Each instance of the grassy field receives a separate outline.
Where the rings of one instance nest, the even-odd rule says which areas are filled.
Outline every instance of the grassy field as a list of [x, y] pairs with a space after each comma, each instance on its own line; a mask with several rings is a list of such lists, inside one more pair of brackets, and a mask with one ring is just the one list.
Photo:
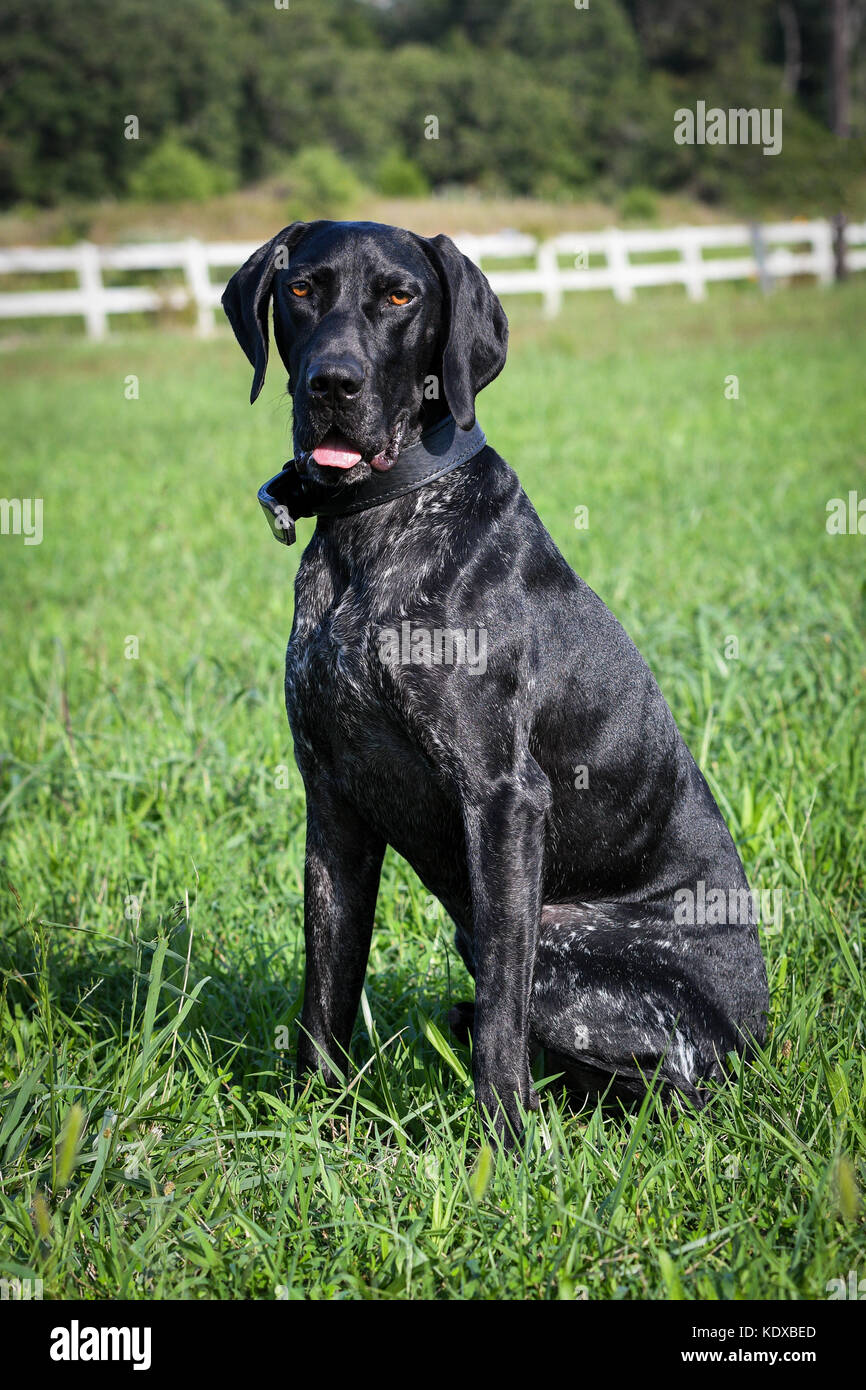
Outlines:
[[[229, 336], [207, 344], [152, 332], [99, 346], [47, 340], [3, 359], [1, 495], [44, 499], [43, 543], [2, 535], [4, 681], [0, 701], [0, 902], [0, 1276], [41, 1277], [46, 1298], [825, 1298], [829, 1279], [866, 1276], [862, 1191], [866, 1183], [863, 943], [866, 833], [866, 536], [827, 535], [826, 502], [865, 488], [863, 373], [866, 284], [828, 290], [722, 292], [700, 306], [662, 292], [628, 307], [581, 295], [552, 326], [527, 305], [514, 307], [511, 364], [481, 399], [479, 413], [493, 444], [512, 461], [562, 551], [626, 624], [654, 671], [723, 808], [756, 890], [781, 893], [783, 913], [762, 930], [772, 986], [772, 1032], [764, 1057], [736, 1074], [702, 1115], [567, 1113], [551, 1093], [528, 1125], [523, 1164], [479, 1148], [465, 1049], [448, 1042], [446, 1009], [469, 989], [445, 916], [399, 858], [386, 859], [371, 965], [345, 1093], [290, 1090], [302, 967], [303, 797], [282, 707], [282, 665], [297, 557], [272, 542], [255, 500], [256, 486], [287, 457], [289, 416], [278, 369], [250, 411], [248, 366]], [[576, 507], [589, 507], [589, 530], [575, 529]]]

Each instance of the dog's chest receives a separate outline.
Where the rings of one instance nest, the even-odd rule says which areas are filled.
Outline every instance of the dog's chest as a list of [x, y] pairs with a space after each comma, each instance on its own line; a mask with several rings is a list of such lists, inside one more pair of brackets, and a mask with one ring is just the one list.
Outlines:
[[353, 613], [350, 605], [342, 605], [310, 619], [300, 611], [287, 651], [286, 668], [286, 690], [287, 710], [295, 737], [321, 756], [338, 739], [378, 721], [381, 714], [371, 680], [377, 673], [371, 669], [367, 650], [370, 632], [368, 621], [360, 614]]
[[356, 804], [368, 809], [383, 829], [394, 830], [391, 820], [404, 823], [410, 807], [429, 806], [439, 780], [435, 766], [409, 735], [403, 691], [391, 668], [381, 660], [382, 619], [372, 613], [369, 604], [349, 585], [328, 603], [322, 602], [322, 584], [310, 596], [309, 586], [298, 584], [295, 622], [286, 658], [286, 705], [301, 771], [325, 772]]

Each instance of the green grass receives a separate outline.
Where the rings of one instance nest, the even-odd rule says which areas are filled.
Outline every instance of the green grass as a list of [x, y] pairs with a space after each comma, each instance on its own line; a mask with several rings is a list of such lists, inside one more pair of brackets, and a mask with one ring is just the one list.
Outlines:
[[[830, 1278], [866, 1275], [863, 1208], [866, 1075], [862, 972], [866, 785], [864, 722], [866, 536], [828, 536], [826, 501], [866, 487], [861, 419], [866, 285], [837, 288], [715, 294], [705, 306], [653, 295], [628, 306], [579, 295], [551, 326], [530, 305], [515, 306], [511, 364], [479, 404], [490, 439], [512, 461], [561, 549], [626, 624], [654, 671], [723, 808], [756, 889], [783, 890], [784, 920], [763, 934], [772, 986], [772, 1033], [764, 1056], [735, 1075], [702, 1113], [568, 1114], [552, 1093], [529, 1121], [522, 1164], [480, 1148], [464, 1049], [447, 1043], [446, 1010], [469, 989], [443, 914], [399, 858], [386, 859], [367, 989], [345, 1094], [289, 1089], [302, 962], [303, 797], [282, 708], [282, 664], [297, 556], [271, 541], [254, 490], [286, 458], [288, 415], [276, 367], [256, 410], [247, 407], [248, 367], [228, 337], [207, 344], [152, 333], [99, 345], [47, 342], [3, 359], [1, 495], [44, 498], [43, 544], [2, 535], [4, 681], [0, 709], [3, 934], [0, 949], [0, 1276], [42, 1277], [47, 1297], [823, 1298]], [[140, 400], [123, 398], [127, 375], [139, 376]], [[576, 506], [589, 506], [589, 530], [574, 529]], [[724, 398], [728, 375], [739, 376], [739, 400]]]

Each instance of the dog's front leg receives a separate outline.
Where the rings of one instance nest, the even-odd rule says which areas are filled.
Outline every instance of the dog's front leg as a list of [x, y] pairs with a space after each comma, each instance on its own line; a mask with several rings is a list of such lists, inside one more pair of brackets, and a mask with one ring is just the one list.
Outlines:
[[521, 1132], [520, 1108], [537, 1108], [538, 1102], [531, 1080], [529, 1061], [529, 1012], [534, 959], [541, 915], [545, 820], [550, 798], [549, 783], [529, 754], [517, 768], [487, 784], [483, 800], [465, 803], [464, 812], [472, 900], [476, 978], [473, 1058], [476, 1099], [481, 1111], [508, 1147]]
[[304, 998], [298, 1047], [298, 1068], [301, 1073], [318, 1070], [330, 1081], [334, 1075], [327, 1058], [344, 1071], [367, 964], [384, 846], [359, 816], [320, 779], [307, 779], [307, 825], [304, 918], [306, 960]]

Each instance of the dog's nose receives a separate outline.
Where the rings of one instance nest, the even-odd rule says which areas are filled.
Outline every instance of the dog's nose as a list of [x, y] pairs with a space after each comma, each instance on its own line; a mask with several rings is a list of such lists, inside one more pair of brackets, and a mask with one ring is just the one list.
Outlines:
[[320, 358], [310, 364], [307, 374], [307, 384], [312, 395], [321, 398], [329, 398], [334, 401], [351, 399], [360, 392], [364, 383], [364, 371], [362, 365], [355, 359], [347, 355]]

